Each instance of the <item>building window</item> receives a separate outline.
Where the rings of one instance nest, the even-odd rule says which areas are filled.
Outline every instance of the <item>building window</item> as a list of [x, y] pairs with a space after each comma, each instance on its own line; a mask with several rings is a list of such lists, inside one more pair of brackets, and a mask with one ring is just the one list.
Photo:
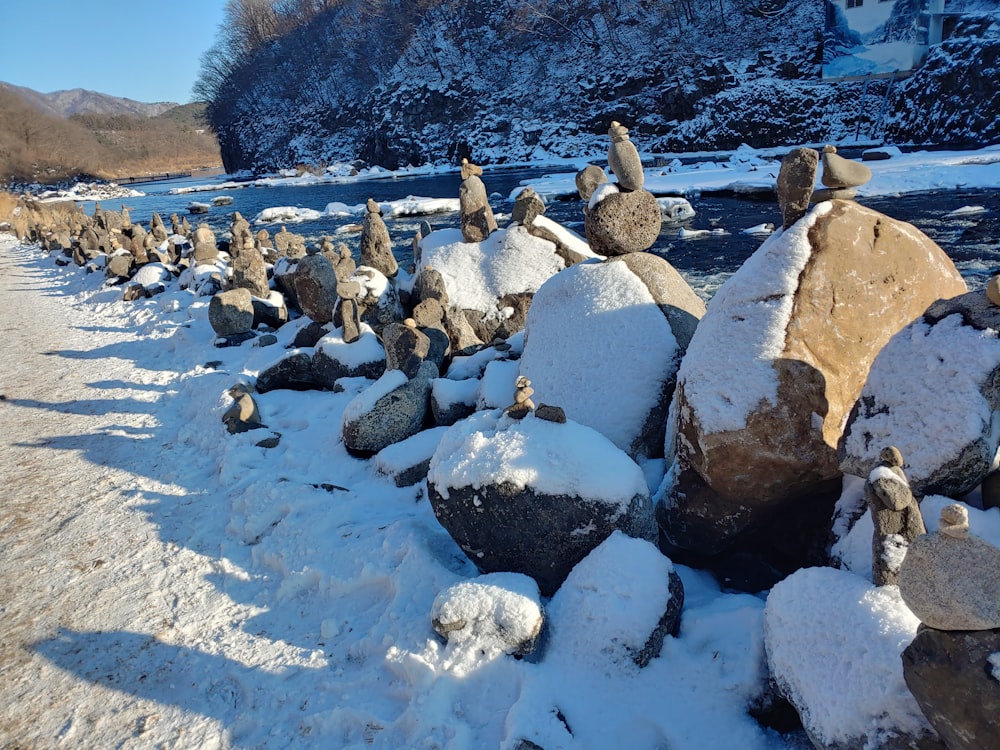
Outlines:
[[846, 5], [848, 9], [856, 7], [861, 7], [864, 0], [847, 0]]

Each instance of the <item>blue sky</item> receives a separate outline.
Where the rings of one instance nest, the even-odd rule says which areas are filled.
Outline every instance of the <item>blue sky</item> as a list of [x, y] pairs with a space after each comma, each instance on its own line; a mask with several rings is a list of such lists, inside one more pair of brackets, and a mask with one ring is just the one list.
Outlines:
[[83, 88], [145, 102], [169, 101], [188, 103], [202, 53], [212, 44], [223, 16], [224, 0], [0, 0], [0, 29], [4, 30], [0, 47], [0, 80], [44, 92], [76, 88]]

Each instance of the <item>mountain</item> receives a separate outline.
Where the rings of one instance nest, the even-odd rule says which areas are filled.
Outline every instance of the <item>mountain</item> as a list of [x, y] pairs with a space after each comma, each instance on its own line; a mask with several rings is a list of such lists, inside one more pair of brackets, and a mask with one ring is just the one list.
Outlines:
[[126, 115], [142, 118], [156, 117], [180, 105], [170, 102], [144, 103], [133, 100], [78, 88], [47, 93], [41, 93], [25, 87], [18, 86], [0, 81], [0, 87], [18, 96], [34, 107], [52, 116], [66, 118], [77, 114]]
[[[268, 5], [241, 0], [230, 5], [248, 12], [268, 8], [269, 15], [230, 19], [228, 43], [218, 45], [205, 57], [199, 87], [209, 102], [208, 118], [218, 134], [226, 169], [271, 170], [296, 164], [362, 159], [391, 168], [409, 163], [452, 162], [464, 157], [487, 164], [541, 157], [596, 155], [606, 150], [608, 125], [616, 119], [629, 127], [643, 152], [730, 150], [744, 143], [757, 147], [879, 138], [888, 132], [896, 143], [941, 144], [986, 143], [1000, 139], [1000, 98], [992, 86], [1000, 40], [996, 16], [984, 13], [977, 22], [950, 21], [949, 45], [932, 51], [929, 68], [887, 91], [887, 80], [826, 82], [822, 79], [824, 0], [563, 0], [328, 0], [307, 4], [312, 14], [281, 16], [280, 8], [304, 4]], [[966, 124], [960, 114], [976, 107], [976, 128]]]

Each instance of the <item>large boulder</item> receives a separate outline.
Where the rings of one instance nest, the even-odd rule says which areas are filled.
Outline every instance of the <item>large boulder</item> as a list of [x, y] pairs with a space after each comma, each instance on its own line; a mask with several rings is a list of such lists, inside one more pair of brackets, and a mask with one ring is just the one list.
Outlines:
[[[547, 279], [565, 267], [565, 262], [557, 253], [554, 243], [533, 236], [524, 226], [517, 225], [491, 233], [483, 242], [464, 242], [459, 230], [449, 229], [435, 231], [421, 240], [421, 259], [417, 269], [420, 299], [445, 296], [450, 310], [470, 311], [476, 321], [478, 331], [469, 332], [476, 338], [490, 342], [496, 330], [503, 328], [507, 334], [511, 333], [511, 317], [515, 311], [509, 303], [512, 295], [533, 295]], [[467, 348], [468, 335], [458, 335], [472, 325], [458, 319], [466, 316], [449, 313], [446, 321], [454, 351], [461, 351]], [[435, 290], [442, 283], [444, 287], [442, 294], [440, 289]]]
[[617, 529], [629, 535], [656, 543], [657, 534], [650, 497], [642, 471], [629, 457], [596, 431], [574, 422], [559, 424], [529, 415], [518, 421], [498, 411], [480, 412], [449, 428], [433, 457], [428, 476], [429, 497], [436, 517], [481, 572], [521, 572], [534, 578], [545, 596], [553, 594], [576, 564]]
[[356, 396], [345, 408], [342, 425], [342, 436], [347, 450], [360, 455], [370, 455], [414, 435], [422, 429], [428, 414], [431, 381], [438, 376], [437, 366], [430, 362], [422, 362], [414, 378], [408, 378], [401, 370], [388, 370], [373, 384]]
[[240, 288], [221, 292], [213, 296], [210, 302], [208, 313], [209, 322], [216, 334], [221, 337], [225, 337], [248, 332], [252, 329], [254, 314], [250, 290]]
[[295, 290], [295, 297], [302, 312], [317, 323], [327, 323], [333, 321], [334, 309], [337, 302], [337, 278], [333, 267], [329, 260], [321, 254], [313, 254], [301, 258], [295, 266], [292, 282]]
[[665, 422], [679, 362], [705, 306], [668, 262], [649, 254], [632, 254], [605, 261], [580, 263], [550, 278], [537, 292], [527, 316], [525, 349], [520, 361], [520, 373], [531, 381], [536, 402], [562, 406], [567, 417], [601, 432], [621, 449], [634, 456], [662, 456]]
[[549, 610], [552, 624], [551, 646], [546, 658], [555, 661], [566, 660], [579, 664], [591, 664], [600, 669], [620, 669], [629, 661], [642, 668], [659, 654], [666, 636], [678, 634], [684, 598], [683, 585], [670, 560], [661, 554], [654, 544], [615, 531], [575, 566], [552, 599]]
[[820, 750], [855, 750], [859, 748], [935, 748], [933, 732], [905, 684], [900, 655], [914, 637], [920, 622], [904, 605], [895, 586], [876, 587], [854, 574], [831, 568], [810, 568], [797, 571], [776, 585], [769, 593], [764, 613], [764, 639], [769, 671], [781, 694], [794, 706], [813, 745]]
[[[657, 511], [667, 538], [677, 546], [708, 554], [718, 553], [747, 531], [780, 515], [810, 514], [827, 524], [839, 489], [838, 442], [848, 416], [863, 387], [872, 361], [893, 335], [919, 315], [936, 299], [963, 293], [966, 287], [953, 263], [935, 243], [913, 227], [848, 201], [823, 202], [786, 231], [773, 234], [717, 293], [697, 329], [679, 371], [673, 412], [678, 416], [668, 454], [676, 452], [675, 481]], [[825, 539], [826, 529], [814, 528], [814, 535]], [[827, 499], [831, 507], [816, 508]]]
[[237, 288], [247, 288], [255, 298], [267, 298], [270, 294], [266, 263], [260, 251], [251, 246], [242, 248], [233, 258], [231, 263], [233, 272], [232, 285]]
[[1000, 433], [995, 426], [1000, 416], [1000, 309], [992, 304], [981, 291], [934, 303], [924, 314], [891, 339], [874, 360], [866, 382], [844, 430], [840, 445], [840, 469], [846, 473], [864, 476], [878, 461], [879, 450], [889, 443], [898, 447], [906, 461], [905, 470], [915, 495], [938, 494], [960, 497], [981, 483], [991, 471], [1000, 443]]
[[345, 342], [342, 329], [337, 329], [323, 336], [315, 345], [315, 349], [312, 359], [312, 366], [316, 381], [325, 388], [333, 389], [337, 380], [344, 377], [362, 377], [373, 379], [380, 377], [385, 371], [385, 352], [381, 343], [371, 328], [363, 323], [360, 337], [352, 342]]
[[902, 665], [905, 682], [927, 719], [947, 745], [948, 750], [994, 750], [998, 745], [998, 719], [1000, 711], [1000, 629], [963, 632], [943, 631], [921, 626], [913, 640], [902, 653]]

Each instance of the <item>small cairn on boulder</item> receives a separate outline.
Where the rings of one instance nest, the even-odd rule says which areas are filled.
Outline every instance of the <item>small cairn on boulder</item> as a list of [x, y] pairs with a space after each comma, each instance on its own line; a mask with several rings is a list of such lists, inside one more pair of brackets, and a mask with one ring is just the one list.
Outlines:
[[534, 189], [529, 186], [525, 188], [520, 192], [515, 200], [514, 206], [512, 210], [511, 221], [531, 229], [535, 218], [545, 213], [545, 205], [541, 198], [535, 193]]
[[821, 180], [826, 189], [817, 191], [813, 196], [814, 202], [836, 199], [848, 200], [854, 198], [857, 193], [856, 188], [868, 182], [872, 176], [871, 170], [864, 164], [839, 156], [834, 146], [828, 145], [823, 148], [822, 161], [822, 175]]
[[618, 122], [612, 122], [609, 132], [611, 143], [608, 156], [611, 168], [618, 180], [618, 184], [600, 188], [593, 193], [585, 210], [585, 230], [588, 243], [593, 251], [602, 255], [611, 256], [644, 251], [653, 245], [659, 235], [662, 219], [660, 207], [653, 195], [642, 189], [644, 177], [638, 153], [628, 135], [628, 130]]
[[899, 588], [903, 601], [922, 622], [914, 639], [902, 653], [904, 681], [927, 719], [950, 750], [980, 750], [997, 746], [997, 717], [1000, 713], [1000, 608], [1000, 549], [969, 533], [968, 509], [958, 503], [943, 506], [938, 531], [918, 538], [911, 544], [900, 571]]
[[796, 148], [782, 159], [776, 185], [778, 200], [783, 219], [783, 229], [787, 229], [806, 214], [813, 194], [819, 162], [819, 154], [816, 150], [808, 148]]
[[926, 532], [918, 504], [912, 493], [902, 468], [904, 459], [898, 449], [889, 445], [880, 453], [881, 463], [870, 474], [865, 485], [864, 492], [874, 525], [872, 545], [872, 579], [876, 586], [894, 585], [898, 583], [900, 566], [910, 542]]
[[378, 203], [369, 197], [367, 203], [367, 211], [363, 224], [360, 241], [360, 265], [373, 267], [388, 278], [394, 277], [398, 272], [398, 264], [392, 252], [391, 240], [386, 226], [381, 216], [381, 209]]
[[467, 242], [482, 242], [498, 228], [496, 221], [489, 203], [485, 186], [479, 176], [483, 173], [480, 167], [463, 158], [461, 168], [462, 181], [459, 191], [462, 237]]
[[515, 403], [507, 407], [504, 411], [506, 414], [514, 419], [523, 419], [527, 414], [535, 409], [535, 405], [531, 398], [534, 393], [531, 383], [525, 376], [519, 375], [515, 382], [516, 391], [515, 394]]

